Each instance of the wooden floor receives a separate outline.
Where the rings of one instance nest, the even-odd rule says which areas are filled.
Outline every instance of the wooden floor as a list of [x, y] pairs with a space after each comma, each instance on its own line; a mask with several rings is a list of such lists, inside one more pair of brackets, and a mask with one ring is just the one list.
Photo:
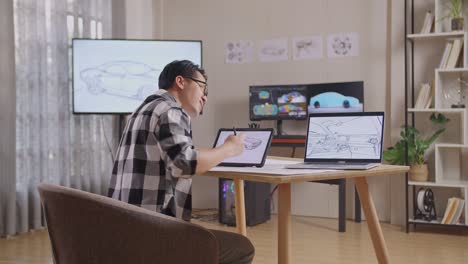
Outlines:
[[[327, 219], [307, 217], [292, 217], [293, 233], [292, 257], [293, 263], [377, 263], [373, 250], [366, 223], [347, 222], [347, 233], [337, 233], [337, 221], [333, 219]], [[431, 264], [448, 263], [452, 264], [461, 263], [468, 263], [468, 236], [465, 231], [461, 236], [458, 231], [450, 230], [443, 230], [438, 232], [430, 231], [421, 231], [406, 233], [399, 227], [387, 224], [382, 224], [383, 231], [388, 247], [392, 263], [416, 263]], [[47, 232], [43, 230], [4, 239], [0, 239], [0, 264], [9, 263], [27, 263], [52, 264], [50, 247]], [[247, 232], [256, 249], [255, 264], [267, 264], [276, 263], [276, 219], [274, 215], [272, 220], [263, 224], [248, 228]], [[221, 225], [194, 220], [194, 222], [209, 228], [234, 231], [234, 228]]]

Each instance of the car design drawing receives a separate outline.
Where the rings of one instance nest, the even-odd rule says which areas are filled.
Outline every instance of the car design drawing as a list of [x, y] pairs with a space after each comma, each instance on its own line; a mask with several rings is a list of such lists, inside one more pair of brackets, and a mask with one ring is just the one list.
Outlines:
[[362, 111], [363, 106], [361, 102], [357, 98], [350, 96], [345, 96], [339, 93], [335, 92], [325, 92], [314, 96], [310, 98], [308, 108], [309, 112], [314, 112], [319, 111], [323, 108], [335, 112], [344, 111], [354, 112], [358, 112]]
[[137, 100], [142, 100], [154, 93], [157, 89], [158, 80], [161, 70], [153, 68], [146, 64], [140, 62], [128, 61], [112, 61], [96, 67], [84, 69], [80, 73], [80, 77], [86, 85], [88, 92], [94, 95], [97, 95], [102, 93], [129, 98]]
[[306, 103], [306, 97], [300, 93], [296, 91], [295, 91], [285, 94], [278, 98], [278, 104], [283, 104], [292, 103], [296, 104], [297, 103]]
[[254, 114], [258, 116], [274, 116], [278, 114], [278, 107], [276, 104], [272, 104], [266, 103], [265, 104], [255, 105], [253, 109]]
[[277, 99], [279, 107], [278, 110], [279, 110], [279, 114], [283, 116], [306, 116], [307, 103], [306, 105], [307, 100], [305, 96], [299, 92], [295, 91], [293, 91], [286, 94], [284, 94]]
[[259, 98], [263, 100], [269, 99], [270, 95], [271, 94], [267, 91], [261, 91], [259, 94]]
[[305, 109], [300, 106], [292, 104], [287, 104], [279, 107], [279, 112], [282, 114], [298, 115], [296, 114], [306, 115]]
[[244, 143], [245, 149], [250, 150], [252, 150], [256, 148], [261, 145], [262, 141], [261, 139], [250, 137], [246, 137], [244, 141]]
[[372, 157], [379, 154], [381, 145], [379, 133], [370, 128], [367, 133], [349, 132], [344, 123], [323, 122], [322, 124], [314, 123], [310, 124], [309, 140], [307, 157], [320, 157], [325, 155], [328, 157], [343, 157], [343, 155], [350, 157]]

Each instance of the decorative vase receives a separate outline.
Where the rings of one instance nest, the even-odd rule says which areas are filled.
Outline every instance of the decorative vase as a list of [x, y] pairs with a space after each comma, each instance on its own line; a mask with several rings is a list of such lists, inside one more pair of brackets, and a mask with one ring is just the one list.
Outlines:
[[462, 17], [460, 18], [452, 18], [451, 21], [451, 27], [452, 31], [459, 31], [463, 30], [464, 24], [464, 18]]
[[427, 181], [428, 179], [428, 168], [427, 164], [414, 164], [410, 166], [409, 175], [409, 177], [411, 181]]

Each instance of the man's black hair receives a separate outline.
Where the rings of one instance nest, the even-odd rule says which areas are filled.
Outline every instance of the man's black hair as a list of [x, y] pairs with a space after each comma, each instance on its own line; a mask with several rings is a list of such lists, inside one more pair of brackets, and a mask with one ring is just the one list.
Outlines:
[[195, 72], [199, 71], [198, 72], [204, 76], [205, 80], [207, 80], [207, 76], [205, 75], [205, 71], [199, 66], [188, 60], [175, 60], [165, 66], [161, 73], [159, 77], [159, 88], [162, 89], [167, 90], [171, 87], [174, 82], [176, 77], [180, 75], [180, 76], [194, 78]]

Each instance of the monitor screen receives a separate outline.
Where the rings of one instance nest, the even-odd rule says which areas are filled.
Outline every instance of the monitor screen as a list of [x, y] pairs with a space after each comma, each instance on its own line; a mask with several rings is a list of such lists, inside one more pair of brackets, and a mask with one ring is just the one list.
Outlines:
[[175, 60], [189, 60], [196, 64], [201, 66], [202, 60], [202, 41], [176, 41], [154, 40], [113, 40], [73, 39], [73, 114], [130, 114], [144, 101], [146, 97], [154, 93], [158, 88], [158, 78], [164, 66]]
[[364, 92], [363, 90], [364, 84], [361, 80], [357, 82], [329, 83], [307, 85], [308, 93], [308, 113], [325, 113], [348, 112], [364, 112]]
[[320, 160], [352, 160], [375, 161], [380, 162], [382, 154], [383, 128], [384, 126], [384, 116], [383, 112], [366, 112], [362, 113], [343, 113], [309, 114], [308, 131], [305, 158], [306, 161]]
[[279, 85], [277, 86], [250, 86], [249, 92], [250, 118], [252, 120], [274, 120], [297, 119], [306, 119], [307, 115], [307, 98], [306, 91], [307, 89], [305, 85]]

